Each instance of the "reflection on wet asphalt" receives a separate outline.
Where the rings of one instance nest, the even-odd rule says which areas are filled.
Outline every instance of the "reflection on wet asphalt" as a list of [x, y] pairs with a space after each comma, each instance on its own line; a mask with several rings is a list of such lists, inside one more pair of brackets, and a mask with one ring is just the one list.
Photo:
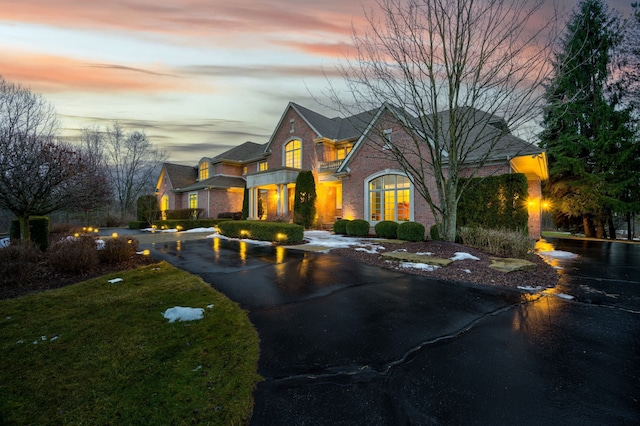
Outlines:
[[336, 256], [215, 239], [154, 244], [153, 255], [201, 277], [247, 310], [262, 339], [259, 372], [265, 379], [256, 389], [253, 425], [308, 424], [571, 424], [637, 424], [640, 417], [640, 245], [551, 239], [554, 249], [578, 254], [579, 258], [553, 261], [561, 276], [558, 286], [535, 295], [488, 287], [449, 283], [368, 266]]

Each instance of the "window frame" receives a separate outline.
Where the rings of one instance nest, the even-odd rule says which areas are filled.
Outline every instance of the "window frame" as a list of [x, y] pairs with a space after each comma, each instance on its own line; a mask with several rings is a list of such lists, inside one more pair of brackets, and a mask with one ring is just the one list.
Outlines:
[[[209, 163], [206, 161], [204, 161], [200, 163], [199, 168], [199, 172], [198, 174], [200, 182], [209, 178]], [[204, 174], [205, 176], [202, 175]]]
[[[283, 158], [283, 166], [295, 169], [302, 169], [302, 140], [299, 138], [291, 138], [284, 143], [282, 152]], [[299, 144], [299, 148], [287, 149], [288, 146], [296, 142]], [[291, 153], [291, 165], [288, 164], [288, 154]], [[296, 152], [297, 154], [297, 162], [296, 159]]]
[[[406, 221], [413, 221], [415, 208], [414, 199], [415, 192], [413, 183], [408, 175], [402, 171], [388, 169], [372, 175], [365, 179], [364, 184], [364, 210], [365, 216], [370, 223], [375, 224], [384, 220], [392, 220], [400, 223]], [[377, 179], [395, 175], [395, 183], [394, 188], [375, 190], [370, 189], [371, 183]], [[398, 220], [399, 209], [398, 206], [400, 197], [406, 203], [405, 196], [398, 197], [399, 192], [408, 191], [408, 220]], [[386, 199], [384, 194], [393, 191], [393, 217], [387, 217], [387, 210], [389, 210], [385, 204]], [[374, 212], [372, 208], [373, 200], [372, 194], [380, 194], [378, 201], [379, 205], [379, 218], [376, 220], [372, 218]], [[398, 187], [397, 176], [407, 179], [408, 183], [408, 187]]]

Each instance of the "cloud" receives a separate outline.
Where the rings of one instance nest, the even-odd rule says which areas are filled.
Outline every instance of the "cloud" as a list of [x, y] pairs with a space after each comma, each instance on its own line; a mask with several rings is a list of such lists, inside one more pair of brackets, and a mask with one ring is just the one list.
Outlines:
[[212, 77], [242, 77], [266, 79], [267, 78], [280, 78], [289, 76], [302, 77], [322, 77], [326, 75], [338, 75], [334, 69], [324, 69], [319, 66], [305, 66], [301, 65], [291, 66], [285, 65], [263, 64], [265, 65], [238, 66], [216, 65], [196, 65], [181, 67], [180, 72], [185, 74]]
[[0, 57], [0, 69], [5, 79], [19, 82], [26, 81], [37, 91], [55, 92], [60, 91], [77, 91], [110, 92], [116, 91], [127, 92], [149, 92], [185, 90], [190, 91], [202, 91], [203, 87], [164, 70], [152, 70], [112, 64], [94, 64], [62, 56], [42, 54], [35, 54], [16, 52], [4, 52]]
[[318, 3], [314, 2], [237, 0], [232, 2], [225, 0], [201, 1], [180, 0], [167, 4], [137, 0], [124, 0], [117, 3], [109, 2], [88, 2], [84, 0], [69, 0], [62, 3], [48, 0], [32, 0], [28, 2], [11, 2], [3, 5], [2, 20], [43, 24], [67, 28], [74, 28], [98, 30], [110, 30], [117, 29], [126, 31], [185, 35], [190, 36], [207, 34], [212, 35], [224, 34], [311, 32], [350, 34], [352, 16], [358, 9], [338, 1]]

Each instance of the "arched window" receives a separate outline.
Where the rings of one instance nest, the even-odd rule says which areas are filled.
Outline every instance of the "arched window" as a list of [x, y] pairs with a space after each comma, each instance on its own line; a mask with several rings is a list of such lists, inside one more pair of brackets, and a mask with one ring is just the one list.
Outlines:
[[200, 163], [199, 170], [199, 180], [202, 181], [208, 179], [209, 175], [209, 165], [208, 161], [204, 161]]
[[285, 166], [287, 167], [299, 169], [301, 168], [301, 140], [294, 139], [285, 144], [284, 154]]
[[378, 222], [384, 220], [396, 221], [398, 222], [411, 220], [411, 181], [405, 176], [397, 174], [387, 174], [375, 178], [369, 181], [368, 188], [369, 198], [369, 221], [374, 222]]
[[161, 197], [161, 211], [165, 212], [165, 211], [169, 210], [169, 198], [166, 194]]

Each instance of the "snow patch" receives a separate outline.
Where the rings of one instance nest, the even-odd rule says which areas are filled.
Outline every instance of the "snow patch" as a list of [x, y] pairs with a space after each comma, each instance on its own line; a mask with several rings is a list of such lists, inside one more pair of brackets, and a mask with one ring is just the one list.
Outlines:
[[555, 295], [558, 297], [566, 300], [570, 300], [574, 299], [574, 296], [568, 295], [569, 294], [560, 293]]
[[176, 321], [190, 321], [199, 320], [203, 318], [204, 308], [195, 308], [175, 306], [175, 307], [167, 309], [163, 314], [163, 317], [169, 320], [169, 323], [172, 323]]
[[419, 255], [431, 256], [434, 254], [431, 252], [418, 252], [414, 254]]
[[434, 271], [439, 268], [438, 266], [421, 263], [404, 262], [400, 262], [399, 267], [417, 269], [431, 272]]
[[106, 244], [104, 240], [100, 239], [99, 239], [95, 241], [97, 251], [98, 250], [102, 250], [105, 248], [105, 244]]
[[461, 260], [480, 260], [479, 258], [468, 253], [464, 252], [456, 252], [453, 257], [449, 258], [454, 261]]
[[124, 281], [123, 280], [122, 278], [116, 278], [108, 280], [109, 283], [114, 284], [120, 282]]
[[518, 286], [517, 288], [521, 290], [526, 291], [535, 292], [544, 290], [544, 288], [540, 286], [533, 287], [531, 286]]
[[5, 248], [9, 246], [10, 244], [10, 238], [3, 238], [1, 239], [0, 240], [0, 248]]
[[545, 251], [539, 252], [539, 255], [543, 257], [553, 258], [558, 259], [575, 259], [579, 257], [579, 255], [569, 252], [557, 250], [553, 250], [549, 251]]

